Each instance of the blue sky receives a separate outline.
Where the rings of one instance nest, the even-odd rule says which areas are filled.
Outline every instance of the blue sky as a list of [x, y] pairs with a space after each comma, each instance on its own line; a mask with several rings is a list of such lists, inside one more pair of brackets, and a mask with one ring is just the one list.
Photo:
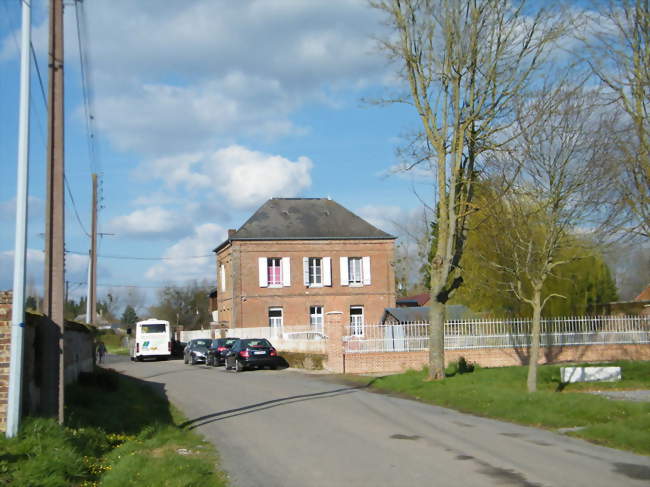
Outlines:
[[[195, 0], [175, 2], [115, 0], [110, 2], [85, 0], [84, 5], [87, 30], [98, 158], [90, 162], [85, 125], [74, 6], [65, 7], [66, 145], [66, 173], [83, 227], [90, 228], [91, 172], [100, 171], [103, 197], [99, 231], [116, 234], [100, 239], [99, 294], [126, 286], [139, 286], [151, 293], [157, 286], [194, 279], [215, 279], [213, 258], [190, 258], [207, 254], [224, 239], [228, 228], [237, 228], [269, 197], [330, 197], [388, 232], [397, 232], [392, 222], [417, 219], [422, 206], [413, 189], [430, 200], [432, 188], [416, 175], [390, 175], [401, 134], [416, 126], [413, 110], [405, 106], [378, 107], [361, 101], [399, 90], [393, 69], [378, 51], [373, 38], [383, 34], [378, 14], [363, 0], [285, 0], [233, 1]], [[0, 289], [11, 288], [14, 237], [19, 59], [20, 0], [0, 0], [0, 285]], [[32, 82], [28, 280], [32, 286], [41, 286], [45, 158], [45, 106], [33, 65]], [[43, 79], [46, 85], [47, 15], [44, 0], [33, 3], [33, 41]], [[71, 252], [87, 253], [90, 244], [66, 196], [66, 246]], [[67, 256], [67, 278], [77, 296], [86, 280], [87, 257], [70, 252]], [[112, 259], [107, 256], [167, 258], [159, 261]]]

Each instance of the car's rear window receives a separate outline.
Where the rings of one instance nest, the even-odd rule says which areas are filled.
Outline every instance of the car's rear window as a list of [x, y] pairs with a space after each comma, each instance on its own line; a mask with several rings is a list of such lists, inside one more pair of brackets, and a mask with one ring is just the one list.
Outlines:
[[243, 340], [242, 343], [242, 348], [252, 347], [255, 348], [270, 348], [271, 346], [270, 342], [267, 341], [269, 340], [263, 339], [253, 339], [249, 340]]
[[162, 323], [159, 323], [155, 324], [141, 325], [141, 332], [144, 333], [165, 333], [166, 331], [166, 325]]

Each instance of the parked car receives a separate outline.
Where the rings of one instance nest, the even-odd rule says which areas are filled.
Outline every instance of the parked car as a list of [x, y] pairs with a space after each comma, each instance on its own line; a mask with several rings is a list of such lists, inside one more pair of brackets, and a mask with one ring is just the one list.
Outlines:
[[184, 350], [184, 363], [194, 365], [200, 362], [205, 363], [207, 354], [208, 348], [211, 344], [212, 340], [210, 339], [191, 339], [187, 344]]
[[208, 352], [206, 360], [206, 365], [217, 366], [225, 364], [225, 357], [227, 353], [231, 348], [235, 342], [239, 341], [239, 338], [220, 338], [213, 340]]
[[274, 370], [281, 363], [276, 350], [267, 339], [238, 339], [227, 353], [225, 359], [225, 370], [234, 370], [238, 372], [248, 368], [258, 368], [268, 366]]

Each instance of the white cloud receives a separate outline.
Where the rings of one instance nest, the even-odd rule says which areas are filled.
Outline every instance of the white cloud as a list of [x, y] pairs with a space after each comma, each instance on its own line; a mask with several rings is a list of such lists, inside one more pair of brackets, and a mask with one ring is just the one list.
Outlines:
[[[236, 208], [247, 209], [255, 207], [271, 197], [294, 197], [311, 185], [310, 173], [313, 163], [309, 158], [302, 156], [294, 161], [281, 156], [255, 151], [239, 145], [233, 145], [211, 153], [201, 154], [190, 154], [157, 159], [146, 164], [138, 171], [138, 175], [162, 179], [167, 186], [173, 189], [182, 188], [197, 201], [211, 201], [215, 199], [215, 192], [225, 199], [224, 203]], [[204, 203], [191, 204], [191, 198], [187, 206], [198, 210]]]
[[231, 146], [214, 153], [205, 164], [206, 173], [219, 192], [227, 198], [233, 206], [240, 208], [251, 208], [274, 196], [283, 197], [293, 197], [311, 185], [310, 171], [313, 165], [309, 158], [301, 156], [295, 162], [278, 155], [270, 155], [255, 151], [239, 146]]
[[181, 234], [188, 229], [188, 222], [179, 214], [175, 212], [159, 206], [153, 206], [133, 211], [131, 214], [115, 217], [106, 225], [110, 232], [118, 234], [121, 237], [133, 237], [137, 238], [148, 237], [165, 237], [172, 238]]
[[[212, 223], [207, 223], [197, 227], [192, 235], [181, 240], [167, 249], [163, 254], [164, 258], [168, 259], [152, 266], [146, 273], [146, 277], [153, 280], [166, 281], [180, 281], [194, 279], [202, 279], [215, 280], [215, 266], [211, 251], [226, 238], [226, 232], [224, 228]], [[206, 255], [210, 257], [197, 258]]]
[[379, 15], [362, 0], [326, 0], [303, 2], [271, 0], [241, 2], [205, 0], [167, 3], [163, 6], [159, 2], [117, 0], [108, 3], [96, 2], [86, 5], [90, 37], [90, 51], [93, 61], [98, 127], [118, 148], [150, 155], [186, 152], [234, 142], [240, 136], [272, 138], [303, 133], [307, 128], [296, 126], [290, 119], [291, 114], [306, 103], [330, 103], [330, 93], [339, 89], [381, 83], [388, 70], [383, 56], [376, 51], [372, 37], [380, 28]]

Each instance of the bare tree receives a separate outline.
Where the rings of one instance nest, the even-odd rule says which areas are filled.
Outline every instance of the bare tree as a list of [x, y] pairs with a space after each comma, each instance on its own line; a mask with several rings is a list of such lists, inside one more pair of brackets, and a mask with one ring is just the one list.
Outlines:
[[468, 230], [467, 219], [472, 210], [473, 187], [480, 170], [481, 155], [505, 142], [505, 131], [510, 126], [512, 104], [528, 86], [531, 76], [538, 68], [547, 50], [564, 31], [556, 18], [543, 9], [524, 11], [525, 2], [513, 0], [377, 0], [370, 3], [385, 13], [387, 23], [396, 35], [382, 42], [383, 49], [401, 66], [401, 73], [409, 89], [409, 95], [387, 101], [410, 104], [414, 107], [420, 120], [422, 129], [410, 167], [421, 164], [431, 170], [434, 180], [437, 215], [437, 234], [435, 254], [430, 262], [430, 338], [429, 379], [444, 379], [444, 336], [445, 304], [453, 292], [462, 282], [460, 263]]
[[649, 0], [594, 0], [597, 10], [591, 16], [591, 21], [586, 23], [587, 28], [580, 31], [579, 37], [582, 41], [583, 59], [606, 88], [607, 101], [619, 108], [625, 115], [625, 128], [621, 130], [618, 145], [621, 156], [621, 170], [617, 174], [621, 201], [634, 221], [632, 225], [627, 220], [622, 228], [632, 233], [650, 239], [650, 124], [648, 116], [650, 105], [650, 15]]
[[562, 296], [544, 287], [557, 268], [574, 260], [594, 255], [602, 220], [608, 217], [600, 211], [608, 197], [609, 166], [605, 163], [609, 158], [611, 143], [606, 129], [610, 121], [593, 109], [593, 102], [598, 95], [580, 88], [569, 89], [565, 85], [553, 90], [541, 90], [536, 98], [523, 101], [517, 110], [516, 127], [519, 136], [510, 144], [506, 164], [517, 169], [516, 177], [510, 181], [509, 191], [503, 191], [497, 186], [492, 190], [501, 196], [492, 199], [491, 210], [491, 264], [498, 269], [502, 281], [517, 298], [532, 308], [531, 341], [527, 384], [529, 392], [536, 391], [542, 311], [549, 300]]

